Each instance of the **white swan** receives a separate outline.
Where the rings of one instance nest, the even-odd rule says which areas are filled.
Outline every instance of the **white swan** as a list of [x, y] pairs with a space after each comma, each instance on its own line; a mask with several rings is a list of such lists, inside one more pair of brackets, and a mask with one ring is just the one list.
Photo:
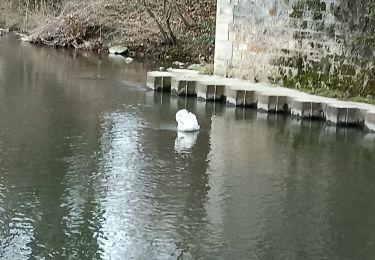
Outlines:
[[176, 114], [176, 120], [178, 124], [178, 131], [189, 132], [198, 131], [200, 128], [199, 124], [198, 124], [196, 116], [192, 113], [187, 111], [186, 109], [181, 109], [183, 110], [179, 110]]

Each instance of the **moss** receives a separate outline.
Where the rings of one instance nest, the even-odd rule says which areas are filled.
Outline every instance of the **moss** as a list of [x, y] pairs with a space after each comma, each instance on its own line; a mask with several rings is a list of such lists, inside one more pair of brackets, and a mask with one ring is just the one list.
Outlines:
[[292, 18], [302, 19], [305, 7], [310, 11], [312, 12], [314, 21], [315, 20], [322, 20], [323, 17], [322, 12], [326, 11], [327, 7], [325, 2], [320, 0], [300, 0], [295, 3], [293, 7], [293, 11], [290, 15], [291, 19]]
[[303, 11], [299, 10], [293, 10], [293, 11], [290, 15], [291, 18], [295, 18], [302, 19], [303, 15]]
[[363, 95], [359, 94], [361, 89], [365, 89], [364, 87], [364, 83], [361, 78], [357, 80], [351, 77], [329, 76], [317, 73], [315, 70], [310, 70], [308, 71], [300, 71], [297, 75], [293, 76], [284, 72], [280, 71], [280, 73], [282, 76], [282, 85], [289, 88], [295, 88], [308, 93], [316, 95], [335, 98], [345, 100], [350, 100], [360, 102], [375, 103], [374, 93], [370, 94], [363, 93]]
[[344, 65], [341, 67], [341, 71], [343, 75], [355, 76], [356, 74], [356, 70], [353, 65]]
[[200, 71], [200, 72], [205, 75], [213, 75], [214, 73], [214, 65], [212, 64], [208, 64], [202, 67], [204, 68]]
[[[340, 98], [361, 98], [369, 96], [375, 97], [375, 8], [373, 8], [373, 0], [360, 0], [356, 1], [346, 0], [329, 3], [325, 0], [299, 0], [292, 3], [293, 12], [290, 26], [294, 27], [296, 23], [300, 30], [295, 30], [294, 35], [297, 50], [303, 48], [302, 42], [308, 43], [313, 51], [309, 53], [305, 51], [285, 53], [287, 57], [277, 58], [271, 61], [271, 65], [281, 67], [280, 73], [281, 81], [284, 86], [306, 90], [315, 94]], [[325, 14], [334, 15], [336, 20], [335, 24], [324, 20]], [[313, 17], [313, 21], [304, 19], [306, 9]], [[319, 33], [313, 35], [305, 30], [309, 28]], [[333, 43], [340, 51], [335, 50], [330, 44], [324, 42]], [[288, 74], [287, 70], [295, 72], [293, 76]]]
[[206, 65], [194, 68], [192, 69], [198, 71], [199, 71], [200, 74], [207, 75], [213, 75], [214, 73], [214, 64], [206, 64]]

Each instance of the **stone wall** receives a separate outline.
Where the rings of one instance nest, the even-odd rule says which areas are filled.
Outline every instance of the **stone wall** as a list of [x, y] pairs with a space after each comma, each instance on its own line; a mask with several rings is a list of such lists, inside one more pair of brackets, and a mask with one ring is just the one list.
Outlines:
[[375, 96], [375, 69], [374, 65], [375, 33], [375, 0], [218, 0], [217, 9], [215, 63], [215, 74], [223, 76], [268, 81], [290, 87], [318, 90], [336, 91], [347, 96]]

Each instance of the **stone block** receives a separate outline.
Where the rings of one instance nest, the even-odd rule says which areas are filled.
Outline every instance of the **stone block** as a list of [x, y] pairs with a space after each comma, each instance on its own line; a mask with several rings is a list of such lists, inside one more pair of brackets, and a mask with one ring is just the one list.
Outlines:
[[258, 99], [257, 105], [257, 109], [259, 110], [268, 112], [268, 111], [272, 112], [276, 112], [277, 102], [277, 96], [271, 96], [264, 94], [257, 94], [257, 101]]
[[334, 124], [341, 125], [345, 125], [360, 126], [364, 124], [364, 120], [362, 111], [358, 108], [349, 105], [341, 104], [327, 104], [324, 110], [324, 114], [327, 121]]
[[324, 112], [327, 121], [336, 124], [346, 124], [346, 122], [347, 108], [341, 107], [337, 107], [333, 105], [327, 105], [327, 107]]
[[306, 118], [310, 118], [311, 106], [311, 102], [307, 101], [299, 100], [295, 100], [293, 101], [292, 102], [291, 113], [294, 117], [295, 116]]
[[324, 118], [322, 107], [322, 103], [320, 102], [311, 102], [311, 116], [310, 116], [311, 118], [322, 119]]
[[364, 127], [365, 115], [363, 112], [360, 108], [348, 108], [347, 121], [347, 125], [351, 125], [353, 126]]
[[264, 93], [257, 93], [257, 109], [262, 111], [271, 112], [288, 112], [290, 111], [288, 103], [288, 96], [281, 96], [272, 94]]
[[153, 72], [147, 72], [147, 79], [146, 84], [147, 88], [151, 89], [155, 91], [170, 91], [171, 89], [171, 84], [172, 74], [168, 72], [151, 71]]
[[215, 85], [206, 84], [198, 82], [197, 85], [197, 98], [207, 100], [214, 100], [215, 98]]
[[238, 46], [238, 50], [241, 51], [247, 51], [248, 49], [248, 48], [247, 44], [240, 43]]
[[219, 9], [218, 7], [217, 10], [217, 21], [219, 21], [221, 23], [229, 23], [233, 22], [234, 17], [233, 14], [233, 7], [232, 7], [229, 5], [220, 5]]
[[321, 102], [317, 102], [306, 100], [300, 99], [296, 99], [291, 102], [291, 113], [292, 115], [304, 118], [310, 118], [323, 119], [322, 107], [322, 103]]
[[231, 0], [217, 0], [217, 5], [220, 6], [228, 6], [229, 7], [231, 3]]
[[180, 77], [174, 76], [173, 78], [172, 76], [171, 87], [171, 93], [175, 95], [192, 96], [196, 96], [197, 94], [196, 87], [197, 83], [197, 79], [193, 78], [185, 77]]
[[240, 106], [245, 106], [246, 95], [246, 91], [245, 90], [231, 89], [227, 89], [226, 94], [226, 99], [227, 105]]
[[254, 90], [250, 90], [246, 89], [246, 87], [242, 88], [240, 87], [234, 88], [229, 88], [226, 90], [226, 94], [227, 104], [230, 105], [240, 106], [255, 107], [257, 104], [256, 91]]
[[214, 86], [216, 87], [216, 88], [215, 99], [216, 100], [224, 100], [226, 97], [226, 86], [222, 84], [218, 84]]
[[227, 75], [227, 70], [228, 70], [227, 66], [227, 62], [225, 61], [216, 59], [215, 61], [214, 68], [214, 74], [219, 76], [223, 76], [223, 77]]
[[254, 90], [247, 90], [245, 94], [245, 106], [254, 107], [258, 106], [257, 105], [256, 91]]
[[201, 99], [213, 101], [217, 101], [222, 100], [225, 98], [225, 85], [212, 82], [198, 82], [196, 87], [197, 97]]
[[222, 41], [229, 41], [229, 24], [227, 23], [217, 23], [216, 26], [216, 39]]
[[186, 87], [186, 81], [181, 79], [176, 78], [178, 77], [173, 77], [171, 81], [171, 93], [175, 95], [179, 95], [179, 94], [184, 92]]
[[237, 37], [237, 34], [235, 32], [231, 31], [229, 31], [229, 41], [233, 42], [236, 41]]
[[[216, 39], [215, 44], [215, 64], [217, 60], [221, 60], [227, 62], [232, 59], [233, 47], [233, 43], [230, 42], [226, 40], [220, 40]], [[228, 63], [225, 64], [228, 65]]]
[[375, 132], [375, 110], [370, 111], [366, 112], [365, 117], [365, 125], [366, 129], [372, 132]]
[[371, 149], [375, 149], [375, 130], [371, 131], [370, 133], [366, 133], [364, 137], [363, 136], [363, 140], [362, 144], [364, 148]]

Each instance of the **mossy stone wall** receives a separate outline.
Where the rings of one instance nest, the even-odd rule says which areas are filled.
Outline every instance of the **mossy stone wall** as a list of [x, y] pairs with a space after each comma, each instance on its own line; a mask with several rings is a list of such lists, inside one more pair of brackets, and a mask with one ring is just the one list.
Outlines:
[[375, 0], [229, 0], [218, 0], [215, 60], [215, 74], [223, 76], [274, 82], [289, 87], [307, 89], [317, 93], [323, 91], [336, 92], [338, 96], [375, 96], [375, 59], [374, 55], [375, 45]]

